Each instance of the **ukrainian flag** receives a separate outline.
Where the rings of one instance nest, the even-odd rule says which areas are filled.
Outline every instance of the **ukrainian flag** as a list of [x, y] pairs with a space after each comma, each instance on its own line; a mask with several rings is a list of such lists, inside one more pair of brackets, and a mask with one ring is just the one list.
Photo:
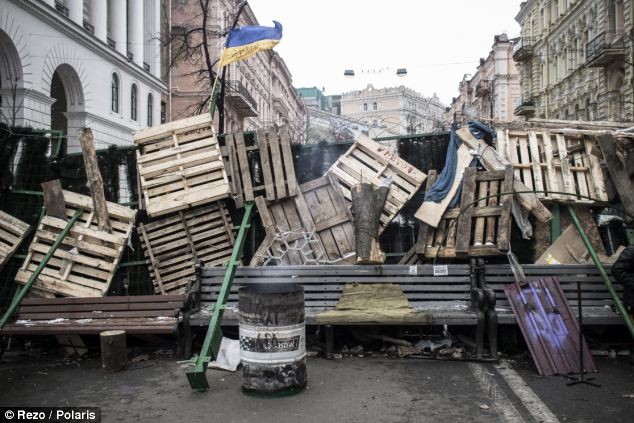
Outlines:
[[282, 36], [282, 26], [278, 21], [273, 21], [275, 27], [253, 26], [245, 26], [231, 30], [228, 35], [226, 45], [221, 56], [219, 63], [220, 68], [237, 61], [245, 59], [255, 54], [260, 51], [271, 49], [278, 44]]

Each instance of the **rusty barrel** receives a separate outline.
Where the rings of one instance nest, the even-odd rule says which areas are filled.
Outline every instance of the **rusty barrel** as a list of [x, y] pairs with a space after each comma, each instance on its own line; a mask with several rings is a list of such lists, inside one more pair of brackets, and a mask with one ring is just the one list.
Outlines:
[[270, 284], [264, 283], [245, 286], [239, 289], [239, 326], [240, 352], [243, 369], [242, 388], [244, 392], [268, 395], [295, 393], [305, 388], [307, 383], [304, 299], [304, 289], [301, 285], [291, 284]]

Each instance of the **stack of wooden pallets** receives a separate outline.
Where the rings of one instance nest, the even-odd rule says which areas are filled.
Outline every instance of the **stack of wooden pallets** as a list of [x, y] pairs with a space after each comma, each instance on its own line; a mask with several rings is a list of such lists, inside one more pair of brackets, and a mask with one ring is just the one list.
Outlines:
[[599, 159], [593, 152], [593, 138], [573, 131], [565, 131], [554, 129], [529, 130], [509, 129], [497, 129], [497, 151], [514, 166], [516, 177], [520, 180], [542, 200], [571, 203], [593, 203], [597, 201], [607, 201], [606, 187]]
[[[106, 295], [134, 224], [136, 211], [114, 203], [106, 203], [112, 231], [99, 230], [92, 198], [64, 190], [65, 215], [70, 219], [79, 209], [83, 212], [34, 283], [31, 291], [42, 296], [53, 296], [57, 294], [64, 296], [83, 297], [98, 297]], [[19, 284], [25, 284], [49, 251], [52, 245], [67, 223], [62, 219], [46, 215], [40, 221], [33, 240], [29, 247], [27, 256], [15, 279]]]
[[0, 210], [0, 270], [15, 252], [26, 236], [29, 229], [29, 225], [14, 217]]
[[224, 199], [228, 198], [232, 191], [218, 140], [213, 130], [210, 115], [204, 114], [169, 123], [137, 132], [134, 137], [137, 147], [137, 164], [145, 208], [149, 217], [149, 223], [139, 225], [138, 230], [156, 294], [179, 294], [184, 292], [187, 284], [195, 277], [195, 264], [200, 260], [205, 266], [222, 265], [229, 259], [234, 242], [232, 222]]
[[[465, 169], [460, 201], [457, 207], [446, 209], [436, 229], [421, 221], [418, 240], [415, 251], [422, 256], [429, 258], [448, 258], [472, 256], [472, 257], [496, 255], [509, 250], [511, 223], [511, 195], [500, 196], [499, 194], [512, 192], [513, 176], [511, 166], [502, 171], [478, 171], [473, 166]], [[437, 176], [436, 171], [430, 171], [427, 186], [427, 191]]]

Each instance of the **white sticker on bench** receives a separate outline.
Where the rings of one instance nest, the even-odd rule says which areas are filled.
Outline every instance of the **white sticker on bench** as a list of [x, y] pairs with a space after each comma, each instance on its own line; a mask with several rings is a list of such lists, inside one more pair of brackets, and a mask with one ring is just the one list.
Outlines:
[[433, 275], [436, 276], [448, 276], [448, 266], [446, 265], [434, 265], [433, 268]]
[[413, 275], [413, 276], [417, 275], [417, 265], [410, 265], [409, 268], [409, 275]]

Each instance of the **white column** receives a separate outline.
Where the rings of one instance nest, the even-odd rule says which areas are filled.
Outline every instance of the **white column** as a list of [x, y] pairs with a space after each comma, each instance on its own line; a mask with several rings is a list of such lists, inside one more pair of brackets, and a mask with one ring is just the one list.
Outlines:
[[111, 31], [110, 35], [114, 42], [116, 43], [115, 48], [121, 54], [126, 55], [127, 49], [127, 13], [126, 0], [109, 0], [108, 9], [108, 16], [110, 31]]
[[75, 23], [83, 27], [83, 0], [65, 0], [65, 5], [69, 10], [69, 18]]
[[143, 9], [143, 0], [128, 0], [128, 16], [129, 16], [127, 28], [129, 51], [134, 55], [133, 62], [139, 66], [143, 66], [144, 54], [144, 48], [143, 25], [144, 18]]
[[161, 10], [160, 3], [154, 0], [144, 0], [144, 26], [145, 48], [144, 61], [150, 65], [151, 74], [157, 77], [160, 77], [160, 30], [160, 14]]
[[107, 42], [107, 21], [108, 17], [107, 8], [107, 2], [103, 0], [90, 0], [90, 22], [94, 27], [94, 36], [103, 42]]

